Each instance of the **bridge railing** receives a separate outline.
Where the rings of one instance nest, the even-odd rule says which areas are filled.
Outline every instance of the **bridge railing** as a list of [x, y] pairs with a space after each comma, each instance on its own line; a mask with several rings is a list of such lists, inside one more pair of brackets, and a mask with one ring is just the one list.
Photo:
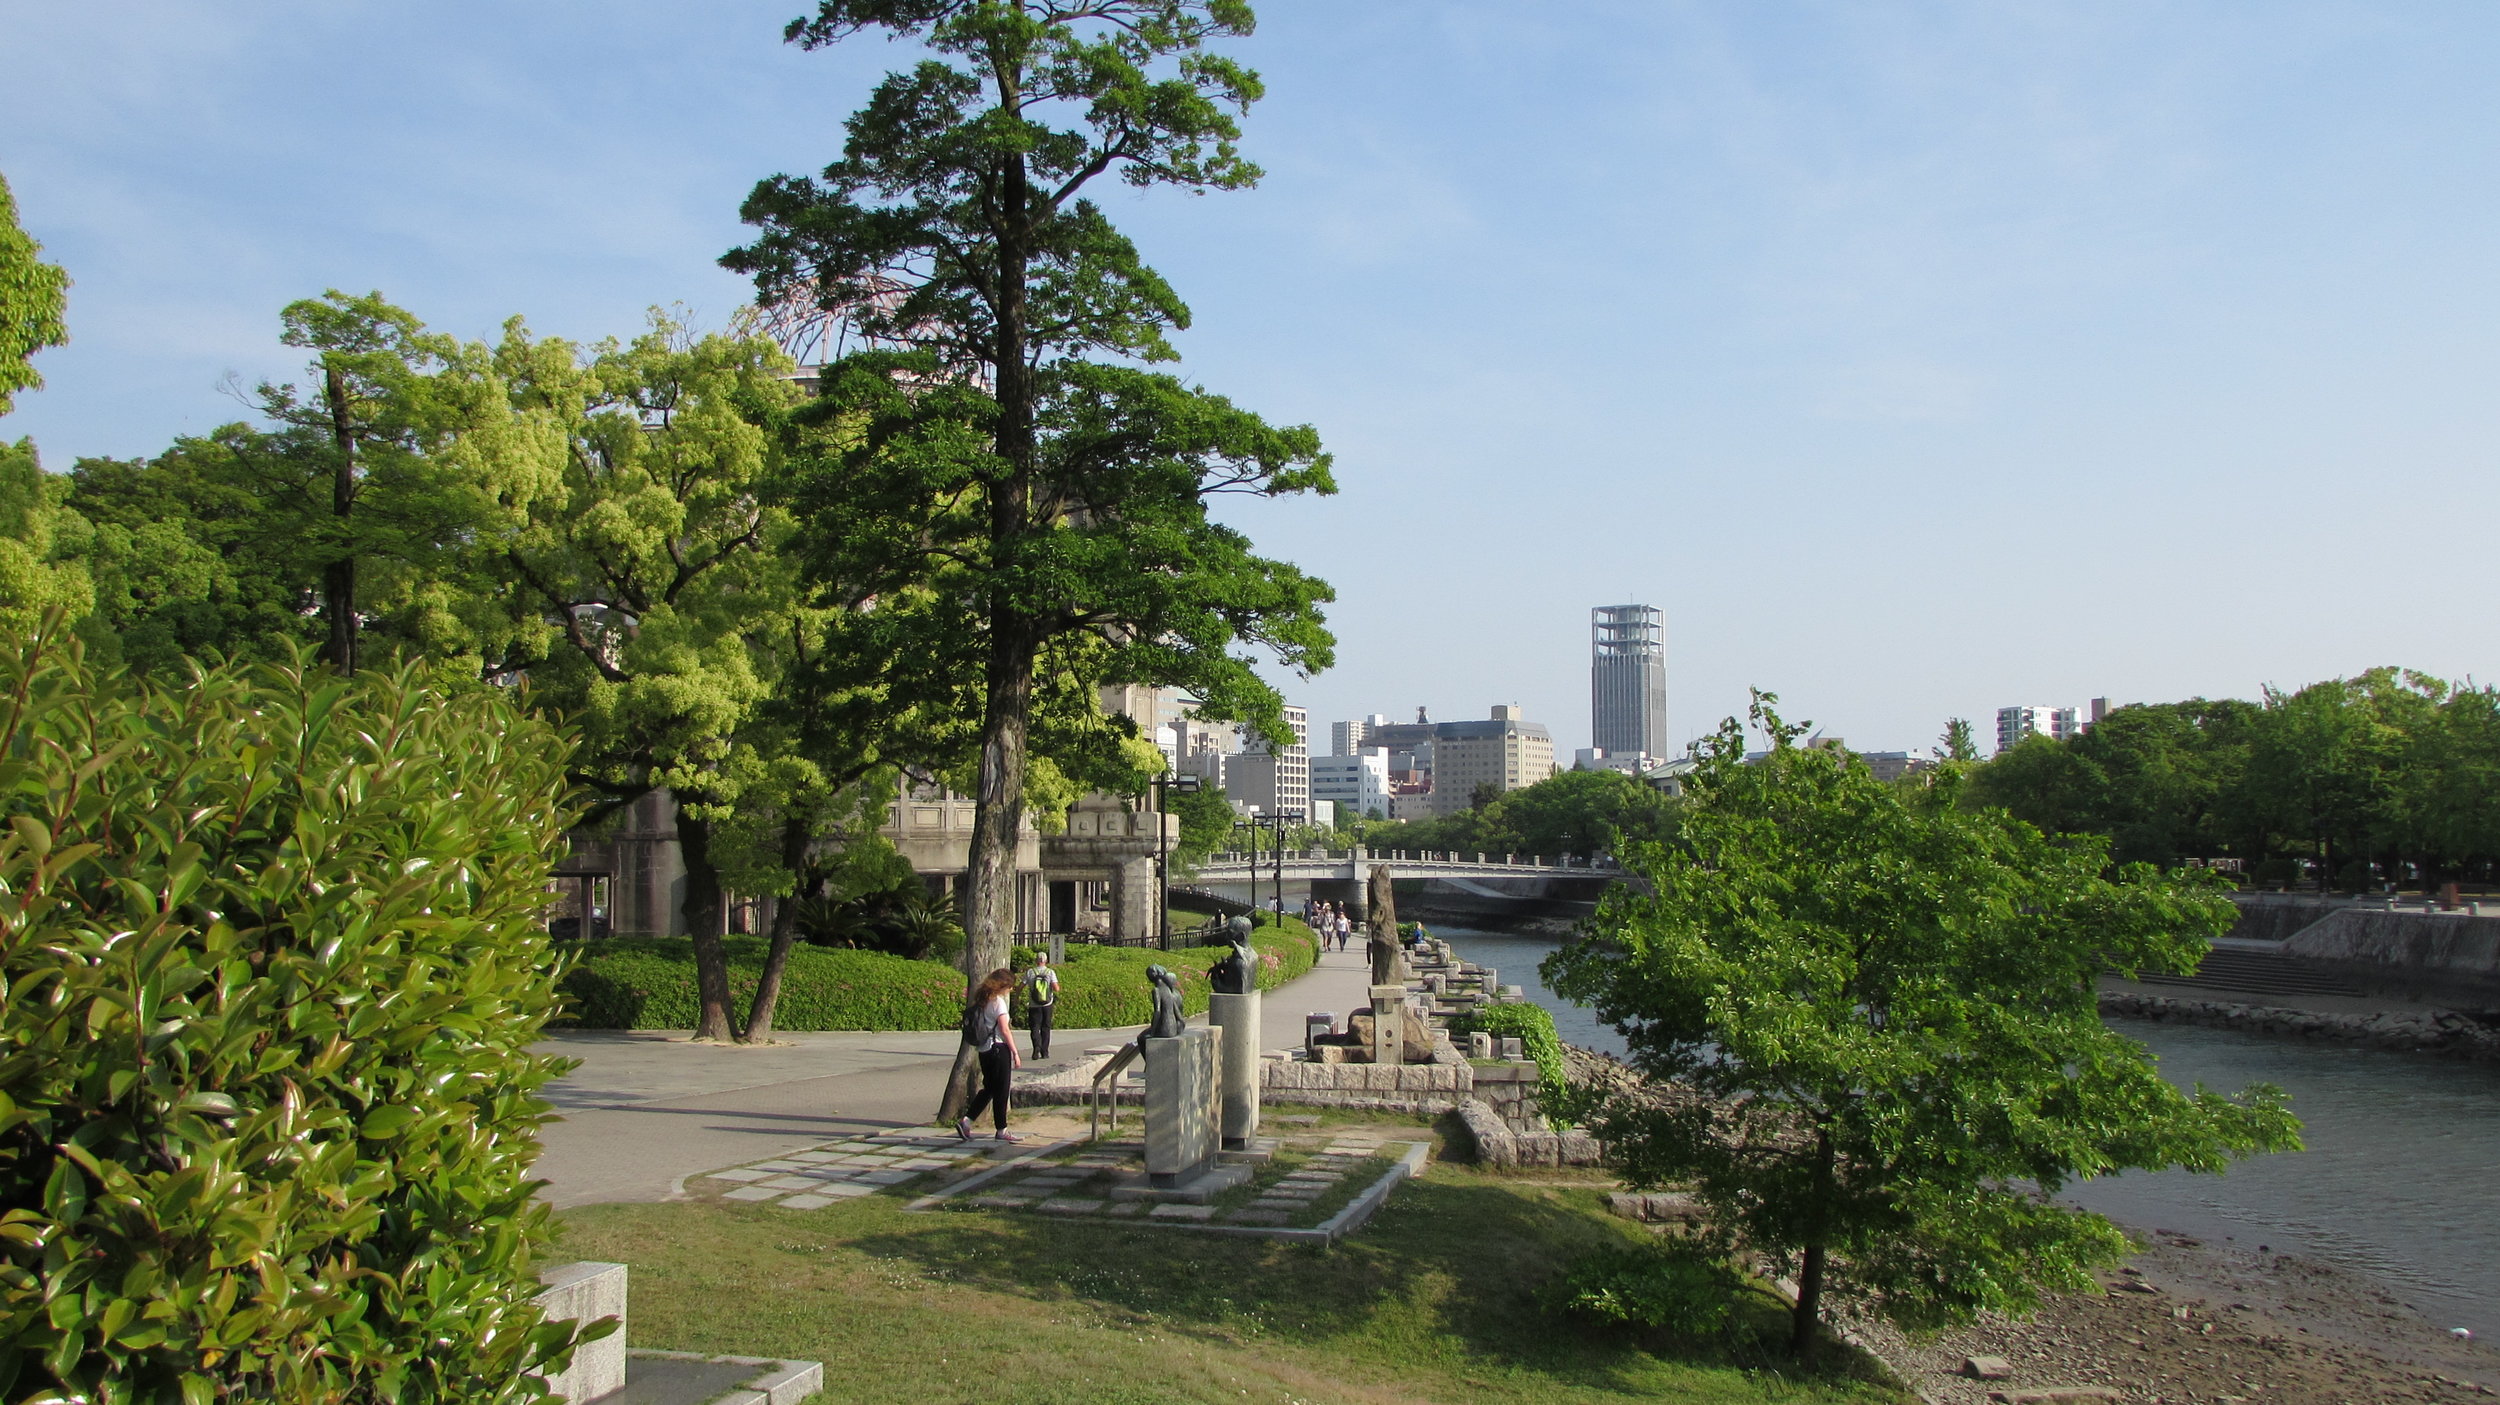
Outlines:
[[[1617, 866], [1612, 856], [1605, 853], [1548, 855], [1494, 854], [1481, 851], [1398, 850], [1309, 850], [1286, 851], [1281, 861], [1288, 866], [1306, 862], [1353, 863], [1382, 862], [1394, 865], [1422, 865], [1443, 864], [1456, 866], [1520, 868], [1535, 871], [1612, 869]], [[1275, 851], [1218, 851], [1200, 864], [1200, 868], [1271, 866], [1279, 861]]]

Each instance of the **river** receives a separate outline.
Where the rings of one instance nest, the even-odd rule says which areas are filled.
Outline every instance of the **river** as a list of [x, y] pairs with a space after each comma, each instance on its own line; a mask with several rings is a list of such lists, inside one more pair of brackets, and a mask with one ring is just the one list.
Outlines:
[[[2500, 1069], [2404, 1054], [2175, 1025], [2113, 1019], [2112, 1027], [2148, 1046], [2173, 1082], [2231, 1090], [2259, 1081], [2283, 1087], [2304, 1124], [2305, 1150], [2253, 1158], [2218, 1176], [2128, 1173], [2072, 1188], [2067, 1199], [2141, 1229], [2169, 1229], [2308, 1255], [2370, 1274], [2439, 1326], [2468, 1326], [2487, 1340], [2500, 1339]], [[1565, 1041], [1620, 1055], [1621, 1036], [1546, 988], [1535, 967], [1556, 945], [1550, 940], [1434, 927], [1466, 960], [1496, 967], [1504, 983], [1522, 985], [1554, 1014]]]

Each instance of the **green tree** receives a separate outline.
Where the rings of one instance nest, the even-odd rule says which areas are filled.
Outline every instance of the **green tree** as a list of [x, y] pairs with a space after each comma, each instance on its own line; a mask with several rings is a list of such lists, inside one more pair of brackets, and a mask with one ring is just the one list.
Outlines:
[[2344, 869], [2402, 849], [2406, 829], [2401, 778], [2415, 734], [2429, 731], [2448, 692], [2446, 683], [2423, 674], [2388, 667], [2370, 670], [2353, 678], [2316, 683], [2289, 694], [2270, 688], [2250, 727], [2246, 790], [2253, 818], [2284, 839], [2306, 843], [2332, 880]]
[[85, 616], [94, 606], [94, 583], [81, 557], [91, 535], [83, 518], [65, 506], [71, 484], [43, 471], [29, 439], [11, 445], [0, 441], [0, 632], [21, 635], [31, 632], [47, 611], [59, 610], [72, 619]]
[[1979, 760], [1972, 725], [1967, 718], [1950, 718], [1934, 754], [1937, 760], [1949, 762], [1971, 762]]
[[2094, 983], [2104, 969], [2190, 971], [2232, 915], [2228, 902], [2189, 879], [2133, 864], [2110, 875], [2097, 840], [2052, 841], [2000, 811], [1959, 808], [1950, 769], [1925, 791], [1904, 793], [1831, 752], [1801, 747], [1760, 694], [1752, 714], [1772, 743], [1760, 764], [1745, 764], [1745, 731], [1731, 718], [1703, 748], [1673, 840], [1628, 846], [1627, 863], [1647, 877], [1655, 896], [1617, 889], [1602, 906], [1592, 932], [1545, 962], [1547, 980], [1624, 1033], [1636, 1066], [1669, 1089], [1664, 1095], [1602, 1094], [1584, 1111], [1635, 1185], [1692, 1182], [1714, 1232], [1797, 1265], [1796, 1350], [1812, 1344], [1828, 1282], [1867, 1294], [1904, 1320], [1956, 1320], [1980, 1309], [2026, 1310], [2044, 1290], [2087, 1286], [2087, 1270], [2122, 1253], [2124, 1237], [2106, 1221], [2048, 1198], [2067, 1182], [2131, 1167], [2221, 1171], [2231, 1157], [2296, 1145], [2296, 1126], [2276, 1089], [2184, 1094], [2160, 1078], [2144, 1049], [2101, 1024]]
[[1197, 190], [1246, 188], [1259, 172], [1235, 151], [1236, 115], [1260, 94], [1257, 78], [1204, 44], [1251, 30], [1249, 6], [1233, 0], [825, 0], [787, 36], [812, 49], [873, 29], [921, 42], [931, 57], [885, 80], [850, 123], [844, 154], [816, 179], [776, 177], [759, 184], [741, 211], [763, 234], [723, 262], [755, 277], [763, 301], [806, 299], [843, 318], [876, 349], [826, 369], [821, 413], [855, 422], [859, 435], [800, 488], [812, 574], [825, 580], [927, 591], [923, 655], [980, 680], [980, 741], [967, 908], [969, 970], [1003, 963], [1013, 923], [1014, 853], [1025, 814], [1038, 664], [1071, 635], [1088, 639], [1077, 684], [1148, 682], [1188, 686], [1211, 717], [1242, 717], [1282, 740], [1277, 698], [1227, 647], [1240, 640], [1266, 645], [1298, 669], [1325, 667], [1331, 648], [1317, 609], [1329, 592], [1290, 567], [1253, 556], [1242, 536], [1208, 520], [1209, 493], [1332, 491], [1315, 433], [1279, 428], [1169, 377], [1084, 359], [1171, 360], [1167, 332], [1188, 325], [1187, 308], [1086, 194], [1098, 179]]
[[1212, 786], [1189, 791], [1166, 790], [1166, 805], [1180, 820], [1179, 835], [1167, 861], [1175, 873], [1188, 873], [1230, 841], [1236, 816], [1227, 797]]
[[1568, 771], [1502, 796], [1488, 808], [1484, 830], [1473, 846], [1491, 852], [1542, 855], [1583, 855], [1615, 851], [1626, 839], [1657, 840], [1667, 837], [1672, 827], [1673, 801], [1624, 771], [1597, 769]]
[[530, 519], [502, 549], [509, 627], [544, 651], [529, 667], [534, 694], [581, 731], [576, 775], [616, 807], [663, 787], [671, 793], [685, 880], [681, 914], [696, 951], [701, 1038], [734, 1039], [715, 824], [732, 817], [746, 786], [760, 774], [744, 731], [754, 726], [794, 659], [793, 634], [808, 631], [789, 556], [790, 515], [766, 500], [776, 442], [770, 421], [794, 398], [787, 357], [762, 338], [691, 335], [668, 317], [634, 340], [583, 350], [558, 339], [534, 340], [516, 321], [495, 355], [518, 404], [558, 425], [564, 451], [559, 483], [531, 499]]
[[41, 247], [20, 225], [14, 198], [4, 176], [0, 176], [0, 416], [10, 412], [16, 391], [41, 387], [42, 379], [29, 364], [34, 353], [67, 341], [65, 317], [68, 277], [60, 267], [40, 260]]

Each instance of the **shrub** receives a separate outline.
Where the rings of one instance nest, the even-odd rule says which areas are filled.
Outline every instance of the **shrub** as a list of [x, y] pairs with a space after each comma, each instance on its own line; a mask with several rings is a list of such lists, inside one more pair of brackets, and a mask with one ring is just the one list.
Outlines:
[[490, 690], [432, 691], [408, 673], [343, 681], [302, 666], [205, 669], [170, 689], [90, 668], [73, 648], [41, 640], [0, 650], [0, 979], [6, 979], [6, 1060], [0, 1060], [0, 1390], [25, 1400], [508, 1401], [542, 1394], [523, 1371], [551, 1369], [575, 1338], [571, 1324], [541, 1322], [531, 1264], [549, 1229], [528, 1173], [545, 1107], [534, 1091], [564, 1065], [529, 1051], [554, 1003], [554, 958], [536, 920], [565, 829], [566, 739]]
[[1735, 1301], [1746, 1284], [1715, 1252], [1697, 1243], [1667, 1240], [1603, 1249], [1574, 1264], [1548, 1292], [1549, 1305], [1563, 1312], [1640, 1329], [1693, 1337], [1715, 1333], [1729, 1326]]
[[[876, 952], [795, 945], [789, 954], [773, 1024], [783, 1031], [944, 1029], [956, 1026], [961, 1019], [964, 979], [953, 967]], [[562, 981], [569, 1008], [561, 1023], [584, 1028], [629, 1029], [692, 1029], [696, 1026], [697, 1004], [691, 941], [686, 938], [617, 938], [593, 943]], [[724, 943], [729, 959], [733, 1005], [742, 1008], [751, 1001], [768, 945], [762, 939], [730, 937]]]
[[1454, 1038], [1463, 1040], [1470, 1033], [1483, 1032], [1497, 1039], [1512, 1037], [1520, 1038], [1524, 1052], [1538, 1064], [1540, 1072], [1540, 1104], [1550, 1117], [1565, 1107], [1566, 1069], [1561, 1043], [1549, 1011], [1534, 1002], [1506, 1000], [1478, 1006], [1470, 1015], [1453, 1017], [1450, 1023]]

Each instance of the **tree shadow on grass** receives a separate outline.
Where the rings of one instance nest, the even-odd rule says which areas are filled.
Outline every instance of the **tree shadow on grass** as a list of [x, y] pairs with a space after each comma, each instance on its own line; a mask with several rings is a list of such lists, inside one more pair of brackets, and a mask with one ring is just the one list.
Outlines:
[[1837, 1361], [1806, 1373], [1748, 1333], [1699, 1343], [1628, 1332], [1562, 1317], [1545, 1304], [1542, 1291], [1576, 1258], [1640, 1232], [1594, 1211], [1594, 1192], [1552, 1191], [1459, 1178], [1408, 1182], [1364, 1231], [1326, 1247], [1137, 1226], [1059, 1221], [1018, 1214], [938, 1214], [909, 1230], [853, 1240], [862, 1252], [908, 1260], [934, 1277], [1043, 1301], [1083, 1301], [1136, 1322], [1229, 1344], [1292, 1343], [1385, 1368], [1516, 1369], [1594, 1391], [1633, 1392], [1656, 1388], [1659, 1364], [1760, 1370], [1841, 1385]]

